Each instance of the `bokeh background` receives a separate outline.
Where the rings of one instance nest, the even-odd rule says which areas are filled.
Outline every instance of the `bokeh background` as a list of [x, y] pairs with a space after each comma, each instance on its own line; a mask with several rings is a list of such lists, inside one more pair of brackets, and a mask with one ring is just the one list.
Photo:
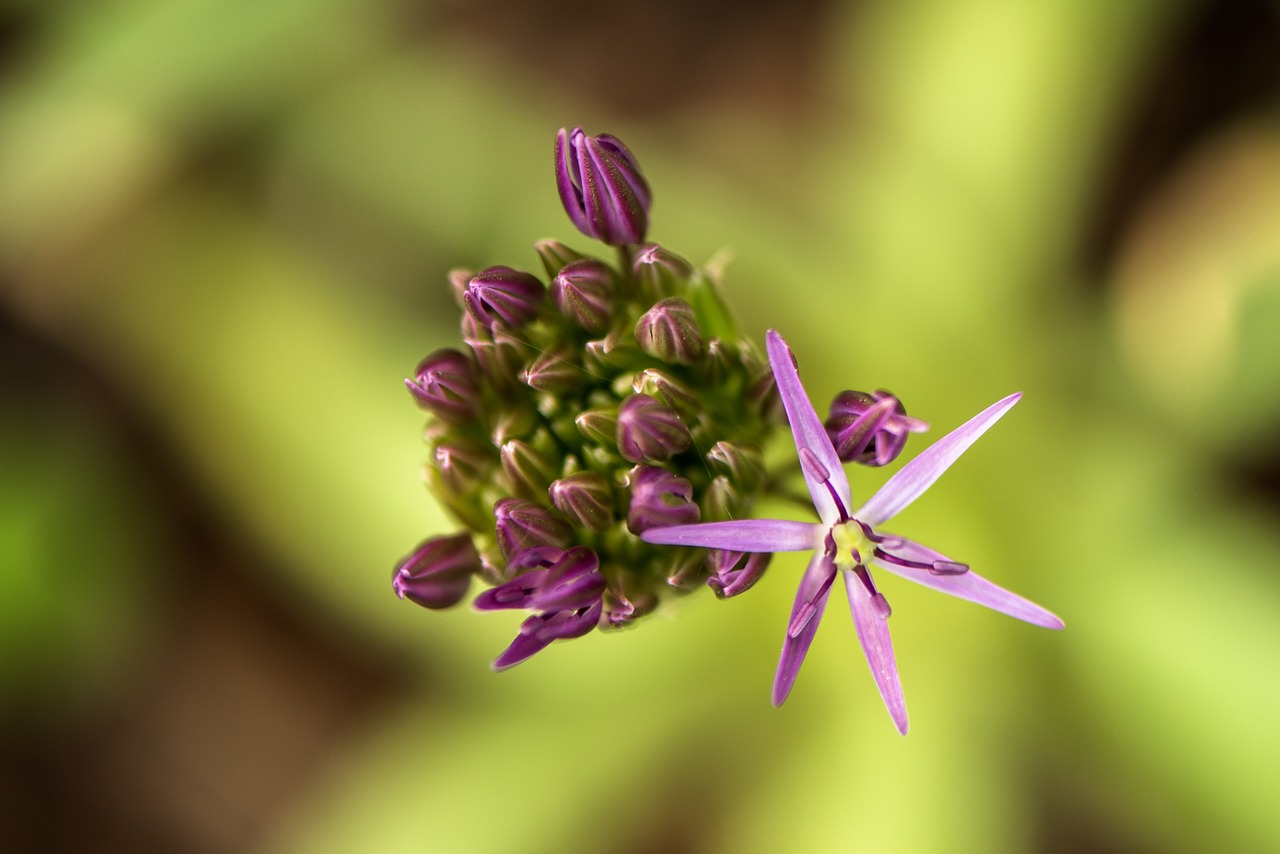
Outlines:
[[[10, 0], [0, 3], [0, 833], [5, 851], [879, 852], [1280, 851], [1280, 6], [1272, 0], [662, 2], [347, 0]], [[698, 262], [732, 249], [724, 291], [756, 340], [772, 325], [788, 335], [815, 399], [845, 388], [891, 388], [940, 435], [1010, 390], [1026, 398], [895, 526], [1063, 615], [1068, 629], [1050, 633], [892, 579], [885, 581], [913, 731], [899, 738], [880, 704], [844, 610], [833, 605], [789, 703], [775, 711], [767, 695], [802, 556], [780, 558], [750, 595], [722, 603], [703, 590], [633, 631], [563, 643], [502, 676], [486, 666], [516, 630], [515, 614], [429, 613], [391, 595], [390, 566], [422, 537], [451, 529], [418, 482], [423, 419], [400, 383], [424, 353], [457, 340], [445, 270], [499, 263], [534, 269], [533, 240], [552, 236], [589, 250], [558, 207], [550, 162], [555, 129], [573, 124], [622, 136], [655, 186], [652, 237]], [[857, 470], [854, 493], [869, 494], [886, 473]]]

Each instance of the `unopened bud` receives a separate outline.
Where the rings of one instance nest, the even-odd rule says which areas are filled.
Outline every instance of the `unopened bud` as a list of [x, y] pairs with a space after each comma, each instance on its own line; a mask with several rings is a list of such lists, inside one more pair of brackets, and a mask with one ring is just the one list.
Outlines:
[[688, 429], [674, 409], [647, 395], [635, 394], [623, 401], [618, 414], [616, 437], [619, 450], [624, 458], [634, 463], [666, 460], [675, 454], [685, 450], [692, 444], [692, 438]]
[[602, 532], [612, 524], [614, 517], [614, 505], [613, 492], [603, 475], [592, 471], [584, 471], [569, 475], [553, 482], [548, 491], [553, 506], [573, 524], [595, 532]]
[[420, 544], [417, 549], [398, 563], [393, 574], [393, 589], [400, 598], [407, 598], [424, 607], [436, 609], [449, 607], [461, 601], [469, 588], [472, 575], [481, 569], [480, 560], [469, 534], [431, 538]]
[[556, 467], [546, 456], [524, 441], [513, 439], [502, 445], [500, 452], [501, 463], [512, 493], [528, 499], [545, 501], [547, 488], [558, 472]]
[[417, 367], [414, 378], [405, 380], [406, 387], [421, 406], [443, 420], [457, 424], [465, 423], [475, 418], [479, 411], [479, 391], [473, 364], [463, 353], [452, 349], [441, 349], [427, 356]]
[[541, 261], [549, 279], [553, 279], [563, 267], [572, 262], [586, 257], [557, 240], [545, 239], [534, 243], [534, 249]]
[[534, 276], [505, 266], [494, 266], [486, 269], [472, 277], [463, 296], [465, 310], [480, 325], [490, 328], [499, 323], [508, 327], [518, 327], [532, 320], [540, 309], [545, 293], [545, 288]]
[[678, 298], [668, 298], [657, 303], [640, 318], [635, 327], [635, 337], [641, 349], [647, 354], [669, 364], [691, 364], [703, 351], [703, 343], [694, 312], [689, 304]]
[[681, 295], [695, 272], [693, 266], [682, 257], [654, 243], [645, 246], [638, 251], [633, 263], [633, 273], [642, 295], [654, 300]]
[[749, 589], [762, 577], [772, 558], [771, 553], [747, 553], [725, 550], [710, 550], [708, 557], [711, 573], [707, 583], [718, 598], [731, 598]]
[[634, 392], [648, 395], [657, 399], [674, 409], [682, 415], [689, 417], [696, 415], [702, 405], [693, 390], [687, 385], [661, 370], [650, 368], [638, 372], [632, 382], [631, 388]]
[[700, 510], [692, 500], [693, 487], [690, 481], [658, 467], [641, 465], [634, 468], [628, 477], [631, 495], [627, 524], [631, 533], [638, 534], [651, 528], [694, 523], [700, 520]]
[[928, 428], [927, 423], [906, 415], [904, 407], [898, 399], [882, 389], [869, 394], [846, 389], [833, 399], [824, 427], [840, 459], [845, 462], [854, 462], [871, 466], [882, 466], [896, 458], [901, 453], [910, 432], [925, 432]]
[[553, 351], [540, 353], [521, 374], [522, 381], [527, 385], [539, 391], [558, 393], [567, 391], [579, 385], [583, 376], [582, 368], [573, 359], [571, 351], [566, 348], [560, 348]]
[[528, 501], [514, 498], [503, 498], [496, 503], [493, 509], [497, 539], [503, 553], [508, 559], [529, 548], [544, 546], [567, 547], [572, 539], [573, 532], [568, 524], [550, 511]]
[[583, 259], [566, 264], [553, 279], [550, 286], [550, 296], [560, 312], [574, 324], [590, 332], [596, 333], [605, 332], [613, 315], [614, 271], [607, 265], [594, 259]]
[[583, 233], [610, 245], [619, 246], [641, 243], [647, 230], [651, 192], [633, 155], [617, 138], [607, 134], [588, 136], [577, 126], [570, 131], [562, 129], [556, 134], [555, 169], [561, 201], [572, 222]]

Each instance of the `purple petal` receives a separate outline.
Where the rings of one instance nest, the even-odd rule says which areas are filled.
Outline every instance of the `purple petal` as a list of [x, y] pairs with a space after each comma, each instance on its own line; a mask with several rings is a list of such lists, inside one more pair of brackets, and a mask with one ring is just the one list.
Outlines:
[[859, 576], [854, 571], [844, 571], [844, 578], [857, 634], [882, 698], [899, 732], [905, 735], [908, 727], [907, 713], [899, 679], [882, 597], [874, 596]]
[[665, 545], [695, 546], [745, 552], [766, 552], [803, 551], [815, 548], [820, 541], [823, 527], [815, 523], [785, 520], [737, 520], [652, 528], [641, 533], [641, 539], [649, 543]]
[[967, 449], [1009, 409], [1020, 399], [1022, 393], [1015, 393], [990, 406], [932, 445], [908, 463], [883, 485], [863, 507], [853, 514], [856, 518], [874, 528], [896, 515], [929, 488], [955, 461]]
[[517, 665], [548, 646], [554, 640], [554, 636], [540, 637], [539, 632], [546, 622], [546, 618], [540, 615], [528, 617], [522, 624], [519, 633], [509, 646], [492, 662], [491, 667], [494, 671], [501, 671]]
[[768, 355], [774, 378], [791, 426], [798, 455], [801, 449], [808, 449], [830, 476], [826, 483], [816, 478], [810, 467], [801, 467], [820, 519], [828, 526], [842, 519], [844, 514], [826, 485], [833, 487], [846, 511], [852, 503], [849, 485], [842, 466], [822, 423], [809, 400], [800, 381], [790, 350], [785, 341], [775, 330], [769, 330], [766, 335]]
[[794, 637], [788, 632], [785, 636], [772, 691], [772, 703], [778, 707], [785, 701], [791, 690], [803, 661], [816, 633], [830, 593], [830, 583], [836, 569], [824, 553], [818, 552], [812, 558], [799, 585], [789, 621], [788, 626], [795, 622], [798, 615], [807, 608], [813, 612]]
[[[936, 575], [928, 571], [897, 566], [887, 562], [876, 561], [877, 566], [904, 578], [959, 598], [968, 600], [1032, 624], [1052, 629], [1064, 628], [1064, 622], [1051, 612], [987, 580], [971, 570], [965, 573]], [[891, 551], [896, 555], [918, 562], [951, 561], [945, 556], [910, 540], [900, 540], [901, 544], [895, 543]]]

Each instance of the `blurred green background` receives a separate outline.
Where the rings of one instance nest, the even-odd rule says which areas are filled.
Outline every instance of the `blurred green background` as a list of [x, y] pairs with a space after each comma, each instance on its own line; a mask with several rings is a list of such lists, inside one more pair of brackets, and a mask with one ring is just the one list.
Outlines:
[[[1280, 851], [1280, 9], [1273, 0], [1020, 3], [1009, 0], [618, 5], [390, 0], [9, 0], [0, 3], [0, 836], [11, 851], [877, 852]], [[652, 237], [698, 262], [732, 249], [725, 292], [757, 342], [770, 325], [787, 334], [815, 400], [847, 387], [893, 389], [941, 435], [1001, 395], [1021, 389], [1025, 400], [894, 526], [1064, 616], [1066, 631], [1050, 633], [892, 579], [885, 582], [913, 732], [899, 738], [880, 703], [843, 609], [833, 605], [790, 702], [775, 711], [767, 695], [802, 556], [781, 557], [750, 595], [719, 603], [705, 589], [634, 631], [560, 644], [508, 674], [487, 669], [516, 630], [515, 614], [428, 613], [392, 596], [390, 566], [422, 537], [450, 529], [417, 480], [423, 419], [399, 382], [426, 352], [457, 340], [446, 269], [500, 263], [534, 269], [533, 240], [552, 236], [589, 250], [558, 207], [550, 163], [555, 129], [570, 124], [623, 137], [655, 187]], [[855, 494], [870, 494], [886, 473], [852, 471]]]

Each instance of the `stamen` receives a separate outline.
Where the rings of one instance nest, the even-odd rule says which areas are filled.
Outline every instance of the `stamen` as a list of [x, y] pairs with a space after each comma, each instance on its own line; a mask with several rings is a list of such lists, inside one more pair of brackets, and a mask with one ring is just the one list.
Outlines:
[[840, 522], [848, 521], [850, 517], [846, 508], [830, 482], [830, 472], [810, 449], [803, 446], [798, 446], [798, 454], [801, 465], [810, 475], [821, 482], [826, 488], [834, 502], [840, 514]]
[[802, 467], [808, 471], [814, 478], [824, 483], [828, 481], [830, 477], [830, 473], [813, 452], [808, 447], [799, 447], [798, 454]]
[[969, 566], [963, 563], [951, 561], [934, 561], [930, 571], [933, 575], [960, 575], [969, 572]]
[[942, 560], [927, 562], [909, 560], [890, 553], [883, 548], [877, 547], [874, 555], [882, 561], [907, 568], [926, 570], [934, 575], [959, 575], [967, 573], [969, 569], [969, 565], [959, 562]]
[[886, 598], [878, 591], [870, 574], [864, 566], [860, 565], [854, 569], [860, 580], [871, 596], [873, 606], [882, 618], [886, 619], [891, 615], [892, 610]]
[[829, 573], [815, 595], [808, 599], [788, 625], [787, 635], [794, 640], [801, 633], [813, 618], [817, 612], [816, 602], [820, 601], [828, 592], [836, 575], [834, 571]]

